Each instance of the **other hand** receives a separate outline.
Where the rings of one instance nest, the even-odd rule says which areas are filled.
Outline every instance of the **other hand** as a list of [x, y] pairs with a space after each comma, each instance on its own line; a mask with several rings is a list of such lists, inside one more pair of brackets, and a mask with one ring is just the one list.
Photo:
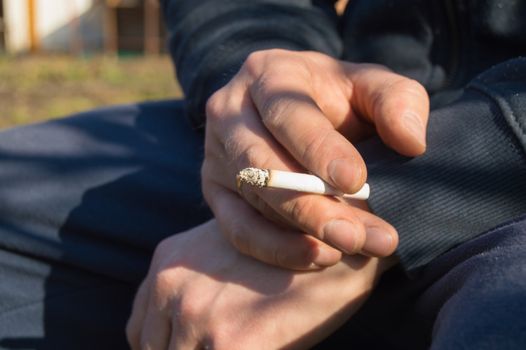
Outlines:
[[275, 349], [280, 348], [301, 349], [310, 347], [330, 334], [351, 316], [366, 299], [382, 271], [388, 267], [389, 261], [359, 256], [347, 257], [334, 266], [323, 270], [310, 272], [298, 272], [273, 267], [241, 254], [232, 247], [218, 231], [216, 222], [212, 221], [186, 232], [170, 237], [159, 244], [153, 257], [149, 272], [138, 291], [127, 327], [127, 337], [132, 349], [164, 350], [169, 349]]

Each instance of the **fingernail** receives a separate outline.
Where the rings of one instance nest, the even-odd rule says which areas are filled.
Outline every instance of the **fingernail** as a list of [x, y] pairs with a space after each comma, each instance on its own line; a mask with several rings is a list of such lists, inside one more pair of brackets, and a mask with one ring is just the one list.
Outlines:
[[342, 159], [335, 159], [330, 162], [328, 168], [328, 173], [331, 180], [336, 187], [341, 190], [347, 193], [352, 193], [355, 188], [353, 188], [353, 179], [362, 179], [361, 168], [358, 166], [353, 166], [350, 160]]
[[349, 254], [355, 253], [355, 241], [353, 233], [355, 229], [354, 225], [348, 221], [336, 219], [329, 222], [324, 226], [324, 233], [325, 241], [330, 244], [337, 248], [343, 252]]
[[375, 256], [384, 256], [392, 249], [393, 239], [391, 235], [387, 231], [382, 229], [378, 227], [368, 227], [366, 231], [366, 240], [362, 250], [365, 254]]
[[405, 126], [414, 137], [421, 143], [425, 146], [426, 134], [425, 127], [422, 120], [416, 113], [412, 112], [406, 112], [403, 119]]

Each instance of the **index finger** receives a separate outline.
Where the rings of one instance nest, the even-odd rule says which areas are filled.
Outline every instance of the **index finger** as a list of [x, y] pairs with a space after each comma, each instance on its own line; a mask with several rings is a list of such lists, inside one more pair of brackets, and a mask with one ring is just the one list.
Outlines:
[[313, 92], [305, 78], [292, 76], [285, 79], [275, 75], [263, 76], [250, 86], [250, 94], [265, 126], [284, 148], [301, 164], [309, 171], [317, 175], [329, 183], [346, 193], [353, 193], [359, 190], [365, 182], [366, 176], [366, 169], [364, 161], [353, 145], [342, 135], [337, 131], [320, 109], [313, 97]]

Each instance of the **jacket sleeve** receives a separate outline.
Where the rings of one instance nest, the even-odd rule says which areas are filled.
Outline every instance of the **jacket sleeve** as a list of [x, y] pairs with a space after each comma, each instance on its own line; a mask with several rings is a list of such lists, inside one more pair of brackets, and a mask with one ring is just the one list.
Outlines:
[[204, 107], [207, 99], [213, 92], [228, 82], [237, 71], [249, 53], [262, 49], [277, 48], [296, 50], [313, 50], [337, 57], [341, 55], [341, 43], [336, 27], [337, 16], [334, 11], [334, 1], [286, 0], [163, 0], [163, 10], [168, 30], [170, 52], [176, 67], [178, 79], [183, 89], [187, 102], [187, 114], [194, 127], [203, 127], [205, 122]]
[[513, 220], [526, 214], [526, 58], [518, 58], [500, 64], [485, 72], [468, 84], [461, 98], [450, 104], [431, 113], [428, 130], [428, 149], [425, 155], [411, 159], [405, 158], [383, 150], [378, 153], [383, 155], [381, 159], [372, 160], [369, 165], [369, 182], [371, 186], [370, 205], [374, 212], [393, 224], [399, 230], [400, 244], [397, 252], [404, 267], [409, 272], [417, 270], [434, 258], [455, 246], [505, 222]]

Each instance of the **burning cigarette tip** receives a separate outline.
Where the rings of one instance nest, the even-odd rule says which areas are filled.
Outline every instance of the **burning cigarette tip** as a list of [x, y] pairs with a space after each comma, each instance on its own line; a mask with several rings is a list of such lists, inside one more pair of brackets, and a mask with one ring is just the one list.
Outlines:
[[270, 175], [268, 170], [250, 167], [241, 170], [236, 177], [238, 187], [243, 183], [256, 187], [260, 188], [268, 186]]

